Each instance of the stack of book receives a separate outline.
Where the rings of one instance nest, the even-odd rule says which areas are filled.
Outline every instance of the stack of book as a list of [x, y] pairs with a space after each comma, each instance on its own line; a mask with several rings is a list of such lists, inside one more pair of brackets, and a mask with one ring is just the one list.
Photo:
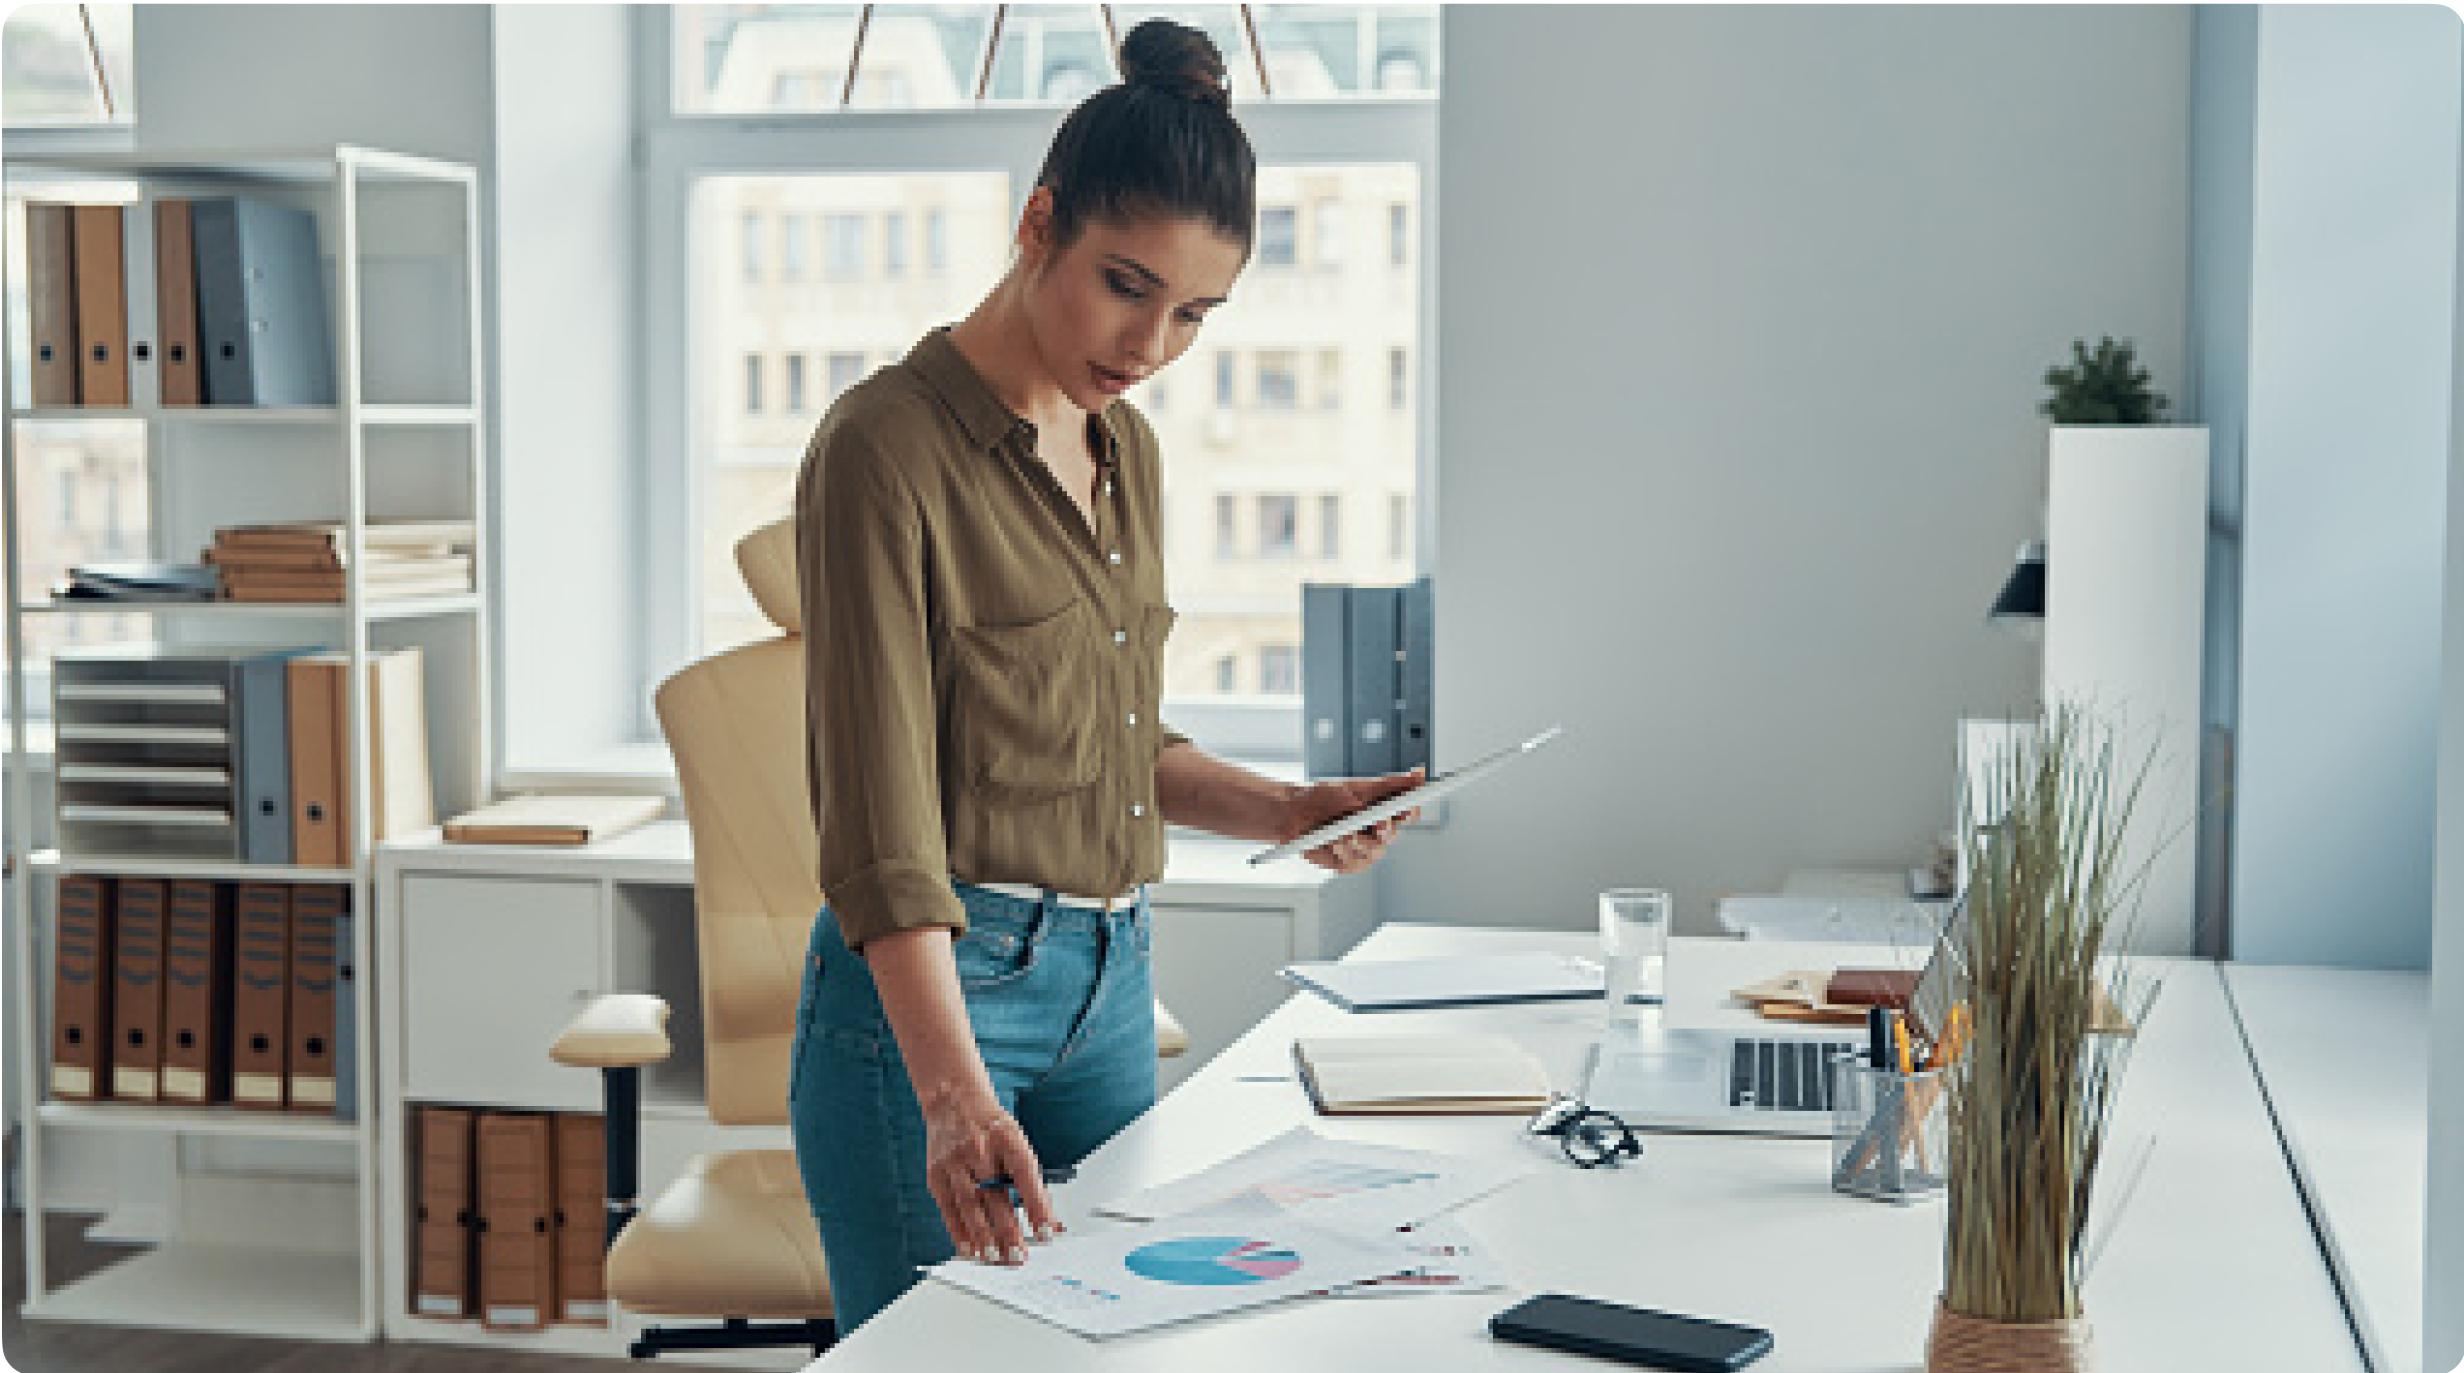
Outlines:
[[[345, 600], [347, 533], [341, 524], [307, 523], [219, 528], [203, 559], [217, 569], [223, 600], [338, 603]], [[471, 554], [476, 529], [470, 521], [369, 522], [362, 531], [361, 585], [369, 600], [464, 593], [472, 590]]]

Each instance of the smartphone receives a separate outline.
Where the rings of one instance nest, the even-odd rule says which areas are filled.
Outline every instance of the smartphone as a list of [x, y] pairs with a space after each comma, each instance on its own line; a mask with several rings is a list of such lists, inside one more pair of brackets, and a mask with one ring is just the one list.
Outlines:
[[1773, 1348], [1773, 1338], [1767, 1330], [1561, 1294], [1539, 1294], [1490, 1319], [1490, 1333], [1498, 1339], [1619, 1360], [1645, 1367], [1693, 1373], [1720, 1373], [1745, 1367]]

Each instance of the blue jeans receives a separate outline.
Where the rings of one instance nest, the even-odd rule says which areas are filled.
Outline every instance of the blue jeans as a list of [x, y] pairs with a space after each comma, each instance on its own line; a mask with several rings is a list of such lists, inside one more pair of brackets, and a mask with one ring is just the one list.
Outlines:
[[[1156, 1058], [1149, 966], [1151, 915], [1146, 898], [1107, 914], [1007, 896], [957, 883], [969, 926], [953, 949], [974, 1036], [1001, 1102], [1015, 1116], [1045, 1167], [1075, 1164], [1155, 1102]], [[925, 1181], [926, 1126], [866, 962], [846, 948], [827, 909], [814, 923], [790, 1068], [789, 1110], [800, 1171], [826, 1257], [839, 1330], [851, 1331], [916, 1283], [920, 1268], [950, 1259], [956, 1251]]]

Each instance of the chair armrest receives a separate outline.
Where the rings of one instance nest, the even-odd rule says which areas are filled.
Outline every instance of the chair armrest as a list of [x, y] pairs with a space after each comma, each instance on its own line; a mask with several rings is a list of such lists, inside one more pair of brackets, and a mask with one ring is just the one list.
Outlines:
[[666, 1061], [673, 1048], [664, 1028], [671, 1010], [663, 998], [651, 994], [615, 993], [594, 998], [560, 1033], [548, 1051], [555, 1062], [568, 1066], [601, 1069], [635, 1067]]
[[1184, 1055], [1188, 1050], [1190, 1042], [1186, 1030], [1159, 999], [1152, 1003], [1158, 1058], [1174, 1058]]

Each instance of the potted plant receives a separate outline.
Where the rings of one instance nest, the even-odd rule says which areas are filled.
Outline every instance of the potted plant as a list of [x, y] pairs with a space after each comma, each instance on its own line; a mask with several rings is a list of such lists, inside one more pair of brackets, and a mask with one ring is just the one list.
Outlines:
[[1928, 1373], [2077, 1373], [2090, 1367], [2087, 1317], [2081, 1302], [2087, 1228], [2132, 1035], [2154, 1000], [2155, 982], [2107, 958], [2125, 932], [2141, 875], [2124, 842], [2146, 768], [2118, 773], [2115, 734], [2084, 709], [2057, 702], [2031, 731], [1984, 766], [1968, 805], [1980, 821], [1970, 842], [1970, 882], [1953, 939], [1959, 1052], [1945, 1079], [1950, 1148], [1944, 1281], [1927, 1350]]
[[2060, 425], [2148, 425], [2160, 422], [2158, 416], [2169, 406], [2166, 397], [2150, 388], [2150, 372], [2136, 363], [2134, 344], [2127, 339], [2117, 343], [2110, 335], [2102, 337], [2092, 354], [2083, 339], [2072, 344], [2074, 366], [2050, 366], [2042, 378], [2053, 394], [2039, 409]]

